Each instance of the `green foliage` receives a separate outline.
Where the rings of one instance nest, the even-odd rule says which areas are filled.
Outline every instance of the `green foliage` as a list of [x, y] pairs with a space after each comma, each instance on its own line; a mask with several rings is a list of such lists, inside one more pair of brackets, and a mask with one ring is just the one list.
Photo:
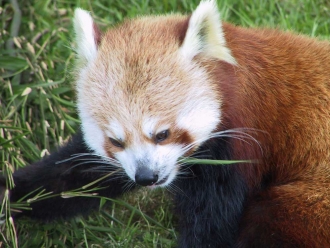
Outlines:
[[[198, 0], [127, 0], [123, 1], [105, 0], [79, 0], [37, 1], [39, 0], [22, 1], [15, 7], [15, 1], [0, 1], [0, 133], [0, 170], [10, 179], [13, 171], [43, 156], [62, 143], [76, 130], [79, 123], [74, 105], [75, 97], [72, 88], [73, 77], [69, 75], [73, 65], [72, 36], [71, 18], [75, 7], [81, 7], [91, 11], [96, 21], [103, 30], [127, 17], [134, 17], [139, 15], [178, 12], [188, 13], [198, 5]], [[67, 222], [59, 222], [42, 224], [29, 220], [22, 220], [17, 223], [10, 217], [10, 205], [7, 194], [0, 209], [4, 223], [0, 225], [0, 247], [41, 247], [173, 247], [176, 241], [175, 224], [171, 212], [171, 206], [165, 194], [161, 191], [149, 192], [143, 191], [137, 194], [127, 196], [122, 200], [115, 201], [110, 207], [104, 207], [101, 211], [86, 218], [76, 218]], [[330, 34], [330, 3], [326, 0], [294, 0], [276, 1], [252, 0], [248, 1], [236, 0], [219, 1], [223, 19], [244, 26], [276, 27], [326, 39]], [[101, 206], [108, 199], [100, 199]], [[13, 188], [12, 180], [7, 187]], [[15, 208], [28, 207], [22, 205]]]

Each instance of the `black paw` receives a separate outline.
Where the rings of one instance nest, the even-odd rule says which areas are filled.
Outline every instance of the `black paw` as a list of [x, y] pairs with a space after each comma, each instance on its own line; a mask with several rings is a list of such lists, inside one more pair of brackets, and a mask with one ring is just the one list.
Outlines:
[[0, 204], [2, 203], [4, 198], [7, 187], [6, 189], [6, 178], [4, 176], [0, 175]]

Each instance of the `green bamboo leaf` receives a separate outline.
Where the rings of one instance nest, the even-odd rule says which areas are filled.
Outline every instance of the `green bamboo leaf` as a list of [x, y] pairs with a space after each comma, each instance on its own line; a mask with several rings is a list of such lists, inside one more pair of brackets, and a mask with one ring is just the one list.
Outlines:
[[25, 59], [19, 58], [20, 57], [4, 56], [0, 56], [0, 68], [1, 68], [14, 71], [20, 70], [27, 67], [28, 65]]
[[217, 160], [205, 159], [187, 158], [183, 158], [179, 161], [181, 162], [189, 164], [201, 164], [218, 165], [225, 165], [241, 163], [255, 163], [255, 161], [251, 160]]

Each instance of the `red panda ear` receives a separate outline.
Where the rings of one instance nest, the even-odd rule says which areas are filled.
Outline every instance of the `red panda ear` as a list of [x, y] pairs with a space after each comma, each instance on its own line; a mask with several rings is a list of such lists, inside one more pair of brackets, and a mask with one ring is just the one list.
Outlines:
[[231, 64], [236, 64], [234, 57], [232, 57], [230, 50], [226, 47], [226, 43], [221, 23], [220, 16], [215, 0], [203, 0], [192, 14], [190, 18], [188, 28], [182, 45], [180, 49], [182, 54], [189, 59], [193, 59], [197, 55], [203, 55], [209, 58], [219, 59], [220, 60], [225, 61]]
[[84, 64], [92, 60], [96, 57], [98, 45], [99, 45], [101, 37], [101, 33], [88, 12], [79, 8], [75, 10], [74, 20], [73, 20], [76, 37], [75, 36], [77, 46], [76, 50], [78, 58], [78, 60]]

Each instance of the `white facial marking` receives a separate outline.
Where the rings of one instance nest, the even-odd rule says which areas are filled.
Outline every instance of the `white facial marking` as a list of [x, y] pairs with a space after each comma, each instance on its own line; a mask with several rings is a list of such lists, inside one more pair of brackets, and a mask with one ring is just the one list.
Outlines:
[[131, 179], [135, 181], [135, 176], [137, 168], [137, 164], [141, 163], [156, 173], [158, 173], [158, 181], [168, 178], [163, 184], [158, 186], [165, 186], [169, 184], [174, 179], [178, 169], [177, 162], [178, 158], [183, 155], [182, 146], [173, 144], [163, 145], [146, 144], [136, 145], [136, 146], [132, 148], [128, 148], [122, 151], [115, 154], [116, 159], [121, 163], [127, 174]]
[[158, 120], [158, 118], [152, 117], [148, 117], [144, 119], [142, 125], [142, 130], [145, 135], [151, 139], [155, 131], [155, 128], [157, 124]]
[[195, 65], [194, 62], [188, 61], [179, 57], [178, 60], [184, 69], [189, 72], [193, 82], [197, 82], [185, 92], [186, 97], [184, 102], [182, 102], [182, 106], [178, 113], [176, 120], [176, 125], [180, 128], [188, 131], [195, 141], [198, 140], [202, 142], [208, 139], [211, 132], [215, 130], [221, 120], [221, 111], [220, 113], [221, 104], [210, 82], [207, 72], [203, 69]]
[[123, 141], [125, 140], [125, 133], [124, 129], [121, 125], [118, 120], [110, 120], [109, 123], [110, 124], [106, 127], [108, 128], [107, 132], [106, 132], [108, 136], [118, 140]]
[[104, 134], [97, 124], [95, 120], [85, 111], [81, 111], [80, 113], [80, 117], [82, 122], [82, 130], [84, 134], [85, 144], [97, 154], [104, 156], [108, 156], [104, 148]]
[[192, 100], [186, 103], [184, 107], [180, 112], [177, 118], [176, 122], [177, 126], [184, 130], [188, 130], [190, 134], [193, 135], [195, 140], [199, 140], [204, 141], [208, 139], [210, 133], [215, 130], [220, 121], [221, 116], [219, 109], [219, 103], [206, 98], [201, 101], [203, 97], [203, 92], [196, 92], [195, 93], [193, 89], [189, 94], [195, 95], [196, 98], [191, 98], [194, 99], [199, 98], [199, 101], [194, 101]]

